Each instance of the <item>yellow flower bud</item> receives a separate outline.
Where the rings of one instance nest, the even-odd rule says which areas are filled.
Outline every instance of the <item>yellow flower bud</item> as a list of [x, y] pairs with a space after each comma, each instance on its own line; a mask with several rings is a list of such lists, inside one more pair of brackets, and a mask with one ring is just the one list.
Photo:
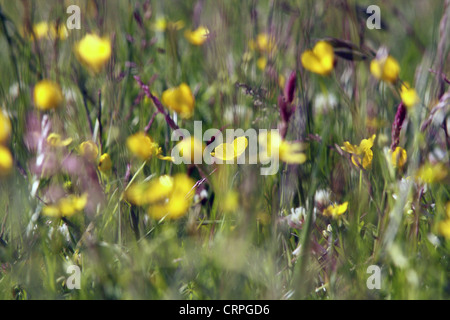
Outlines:
[[87, 160], [91, 162], [93, 162], [97, 159], [98, 155], [98, 148], [96, 144], [92, 141], [87, 141], [80, 144], [79, 150], [81, 155]]
[[34, 102], [37, 109], [44, 110], [57, 109], [63, 102], [64, 98], [60, 87], [58, 84], [48, 80], [42, 80], [35, 85], [34, 92]]
[[106, 173], [110, 171], [112, 167], [112, 162], [110, 157], [109, 154], [105, 153], [100, 158], [98, 167], [101, 172]]

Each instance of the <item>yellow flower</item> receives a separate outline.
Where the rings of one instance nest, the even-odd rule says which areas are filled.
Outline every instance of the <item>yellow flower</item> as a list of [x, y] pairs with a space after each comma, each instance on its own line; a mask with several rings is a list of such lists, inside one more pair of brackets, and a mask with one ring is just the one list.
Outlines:
[[173, 111], [177, 112], [183, 118], [189, 118], [193, 115], [195, 100], [190, 88], [187, 84], [183, 83], [179, 87], [171, 88], [163, 92], [162, 97], [162, 102], [165, 106]]
[[279, 75], [278, 79], [278, 83], [280, 88], [283, 89], [285, 88], [286, 80], [284, 76], [283, 75]]
[[76, 55], [79, 61], [95, 73], [100, 72], [110, 59], [112, 51], [110, 39], [106, 38], [102, 38], [95, 34], [87, 34], [81, 41], [76, 44], [75, 49]]
[[441, 181], [446, 178], [448, 172], [445, 165], [442, 163], [433, 164], [429, 163], [425, 164], [419, 168], [416, 174], [416, 178], [418, 179], [424, 183], [436, 183]]
[[152, 155], [156, 154], [159, 147], [157, 143], [153, 142], [149, 136], [143, 132], [139, 132], [127, 138], [126, 143], [128, 148], [133, 154], [139, 158], [144, 161], [149, 160], [152, 156]]
[[201, 160], [203, 156], [203, 152], [205, 147], [202, 141], [198, 141], [195, 137], [189, 137], [191, 138], [186, 138], [179, 142], [178, 144], [180, 152], [180, 154], [184, 160], [186, 162], [190, 163], [194, 163], [196, 157]]
[[66, 217], [70, 217], [84, 209], [87, 203], [87, 199], [88, 197], [86, 193], [80, 196], [71, 195], [61, 199], [57, 203], [50, 205], [44, 206], [42, 213], [47, 216], [57, 218]]
[[173, 157], [167, 157], [162, 155], [162, 150], [157, 143], [153, 142], [153, 141], [146, 133], [142, 132], [138, 132], [128, 138], [126, 143], [129, 150], [136, 156], [140, 159], [144, 161], [148, 160], [153, 156], [157, 156], [160, 160], [173, 161]]
[[69, 34], [67, 29], [65, 25], [63, 24], [61, 25], [59, 25], [57, 29], [55, 26], [52, 30], [51, 28], [51, 36], [54, 38], [58, 37], [60, 40], [64, 40], [68, 38]]
[[222, 209], [226, 212], [232, 212], [236, 211], [239, 207], [239, 193], [235, 191], [231, 191], [227, 192], [223, 200]]
[[333, 218], [334, 219], [338, 218], [339, 217], [348, 210], [348, 202], [344, 202], [343, 204], [333, 204], [324, 209], [323, 214], [324, 216]]
[[320, 41], [314, 46], [313, 50], [308, 50], [303, 53], [301, 57], [301, 61], [304, 68], [312, 72], [316, 73], [320, 75], [329, 75], [334, 67], [334, 54], [333, 47], [328, 43], [324, 41]]
[[80, 154], [87, 160], [91, 162], [93, 162], [97, 159], [99, 151], [97, 145], [92, 141], [86, 141], [82, 143], [81, 143], [79, 147]]
[[257, 67], [261, 70], [265, 70], [267, 64], [267, 60], [266, 57], [260, 57], [259, 59], [258, 57], [257, 63], [256, 61]]
[[184, 174], [178, 174], [173, 179], [172, 189], [167, 197], [149, 206], [148, 212], [151, 217], [155, 219], [160, 219], [164, 217], [171, 219], [176, 219], [180, 218], [186, 214], [192, 202], [195, 191], [193, 189], [195, 182], [191, 178]]
[[45, 20], [34, 25], [33, 26], [33, 32], [37, 40], [39, 40], [49, 35], [50, 29], [49, 25]]
[[0, 110], [0, 144], [3, 144], [8, 141], [9, 138], [11, 134], [11, 123], [8, 117], [3, 113], [1, 109]]
[[2, 176], [6, 175], [10, 172], [13, 165], [13, 158], [10, 151], [5, 147], [0, 145], [0, 176]]
[[344, 142], [344, 146], [340, 146], [342, 150], [352, 155], [351, 158], [353, 164], [358, 167], [362, 166], [365, 170], [366, 169], [370, 168], [372, 162], [373, 156], [373, 152], [371, 149], [373, 146], [376, 135], [374, 134], [371, 138], [362, 140], [359, 146], [351, 145], [348, 141]]
[[261, 52], [269, 53], [273, 51], [276, 47], [276, 44], [273, 37], [266, 33], [261, 33], [257, 35], [256, 40], [251, 40], [249, 44], [250, 49], [255, 50], [257, 50]]
[[47, 142], [50, 146], [55, 147], [64, 147], [70, 145], [72, 142], [72, 138], [68, 138], [64, 140], [62, 140], [60, 135], [56, 133], [50, 133], [48, 137], [47, 138]]
[[450, 219], [446, 219], [446, 220], [439, 222], [438, 227], [438, 232], [447, 239], [449, 239], [450, 241]]
[[248, 141], [246, 137], [239, 137], [234, 140], [232, 144], [226, 143], [221, 144], [217, 146], [212, 154], [215, 158], [226, 161], [235, 159], [241, 156], [245, 151], [248, 145]]
[[127, 200], [136, 205], [140, 206], [144, 206], [148, 205], [148, 212], [151, 217], [155, 219], [160, 219], [164, 217], [171, 219], [176, 219], [182, 217], [188, 210], [192, 202], [194, 191], [193, 192], [194, 181], [185, 174], [179, 174], [173, 177], [171, 177], [166, 175], [152, 181], [133, 185], [127, 190], [125, 195]]
[[154, 25], [154, 29], [157, 31], [163, 32], [167, 30], [168, 29], [179, 30], [183, 28], [184, 26], [184, 22], [180, 20], [175, 22], [171, 22], [166, 20], [166, 18], [162, 17], [158, 17], [155, 22]]
[[[43, 21], [38, 23], [33, 26], [33, 32], [37, 40], [39, 40], [46, 37], [51, 37], [52, 39], [59, 38], [60, 40], [64, 40], [67, 39], [68, 35], [68, 31], [65, 25], [59, 25], [57, 29], [56, 24], [49, 24], [47, 21]], [[33, 36], [30, 37], [33, 39]]]
[[171, 192], [173, 188], [174, 178], [165, 174], [157, 179], [142, 183], [136, 184], [131, 185], [128, 189], [125, 194], [127, 200], [132, 203], [136, 205], [141, 206], [147, 205], [161, 200], [167, 197]]
[[42, 80], [35, 85], [34, 92], [34, 102], [37, 109], [44, 110], [57, 109], [63, 102], [63, 95], [60, 87], [58, 84], [48, 80]]
[[186, 38], [190, 43], [194, 45], [199, 46], [203, 45], [206, 40], [208, 39], [209, 35], [209, 31], [207, 27], [203, 26], [199, 26], [196, 30], [192, 31], [188, 30], [186, 30], [184, 34]]
[[450, 220], [450, 200], [448, 203], [447, 201], [446, 208], [446, 218]]
[[401, 89], [401, 93], [400, 91], [401, 98], [406, 107], [412, 107], [417, 103], [420, 101], [420, 100], [415, 90], [416, 89], [410, 88], [410, 87], [408, 83], [404, 83], [406, 84], [402, 84]]
[[401, 168], [406, 164], [407, 160], [407, 154], [406, 150], [400, 147], [396, 147], [396, 148], [393, 152], [390, 150], [391, 155], [391, 159], [392, 163], [395, 168]]
[[438, 230], [439, 234], [446, 238], [450, 240], [450, 202], [447, 202], [446, 207], [446, 219], [438, 223]]
[[258, 138], [260, 145], [266, 150], [259, 153], [261, 160], [265, 161], [276, 156], [275, 152], [278, 151], [278, 155], [279, 159], [286, 163], [293, 164], [300, 164], [304, 163], [307, 159], [306, 155], [302, 152], [305, 148], [304, 144], [297, 142], [290, 142], [283, 140], [279, 134], [275, 132], [269, 133], [261, 133]]
[[110, 154], [104, 153], [105, 154], [101, 155], [98, 166], [98, 168], [101, 172], [106, 173], [107, 173], [111, 170], [112, 166], [112, 161], [109, 155]]
[[398, 78], [400, 70], [400, 67], [396, 59], [389, 55], [382, 58], [377, 58], [371, 61], [370, 70], [374, 77], [380, 80], [386, 81], [392, 83], [396, 82]]

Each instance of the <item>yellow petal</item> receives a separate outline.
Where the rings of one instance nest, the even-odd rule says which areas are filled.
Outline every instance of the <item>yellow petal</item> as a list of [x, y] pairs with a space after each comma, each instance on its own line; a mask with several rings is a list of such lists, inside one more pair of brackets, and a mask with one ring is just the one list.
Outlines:
[[438, 230], [439, 234], [446, 238], [446, 239], [450, 239], [450, 219], [446, 219], [448, 220], [441, 221], [438, 225]]
[[290, 143], [283, 141], [280, 147], [280, 159], [285, 162], [287, 163], [291, 163], [300, 164], [304, 163], [307, 159], [306, 155], [304, 153], [300, 152], [304, 148], [302, 144], [300, 143]]
[[246, 137], [244, 135], [243, 137], [239, 137], [235, 139], [233, 143], [234, 149], [235, 157], [238, 157], [245, 152], [245, 151], [248, 146], [248, 141]]
[[1, 109], [0, 110], [0, 144], [4, 144], [10, 137], [11, 133], [11, 123], [8, 117], [3, 113]]
[[93, 162], [97, 159], [98, 155], [98, 148], [96, 144], [92, 141], [86, 141], [82, 143], [81, 143], [79, 148], [80, 152], [81, 155], [87, 160], [91, 162]]
[[407, 107], [412, 107], [421, 100], [419, 98], [417, 94], [417, 93], [414, 89], [410, 88], [408, 84], [406, 82], [403, 86], [402, 84], [400, 95], [403, 102]]
[[369, 149], [369, 150], [366, 151], [364, 155], [363, 162], [362, 164], [364, 169], [366, 169], [370, 168], [372, 163], [373, 157], [373, 151]]
[[11, 152], [6, 148], [0, 145], [0, 176], [8, 175], [7, 174], [11, 171], [13, 164], [13, 158]]
[[345, 141], [344, 144], [344, 146], [341, 146], [341, 149], [346, 152], [352, 154], [356, 154], [357, 152], [357, 146], [351, 144], [347, 141]]
[[185, 36], [190, 43], [194, 45], [199, 46], [205, 43], [205, 42], [208, 38], [209, 34], [209, 29], [203, 26], [199, 26], [196, 30], [192, 31], [187, 30], [185, 33]]
[[235, 158], [235, 149], [233, 144], [224, 143], [222, 144], [221, 144], [214, 149], [214, 157], [221, 160], [231, 160]]
[[407, 154], [406, 150], [400, 147], [397, 147], [391, 154], [391, 160], [394, 167], [402, 168], [406, 163], [407, 161]]
[[396, 59], [389, 55], [386, 57], [372, 60], [370, 66], [370, 70], [374, 77], [378, 79], [392, 83], [396, 82], [398, 78], [400, 70], [400, 67]]
[[100, 171], [104, 173], [108, 173], [112, 168], [112, 162], [110, 157], [109, 154], [105, 153], [100, 158], [98, 167]]

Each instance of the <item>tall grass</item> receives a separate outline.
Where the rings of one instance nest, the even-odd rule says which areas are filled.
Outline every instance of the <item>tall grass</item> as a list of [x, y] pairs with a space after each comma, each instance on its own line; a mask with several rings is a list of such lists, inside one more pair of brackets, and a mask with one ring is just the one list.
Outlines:
[[[415, 179], [418, 170], [425, 162], [441, 163], [449, 170], [449, 137], [447, 127], [449, 111], [449, 48], [450, 10], [448, 1], [397, 1], [393, 2], [340, 0], [300, 1], [244, 1], [228, 0], [206, 1], [61, 1], [0, 1], [0, 105], [11, 118], [12, 133], [9, 145], [15, 161], [14, 170], [0, 181], [0, 299], [448, 299], [450, 295], [450, 240], [439, 233], [438, 224], [446, 218], [446, 205], [450, 201], [449, 176], [427, 185]], [[170, 140], [172, 129], [135, 79], [137, 75], [159, 99], [165, 90], [186, 82], [196, 98], [193, 118], [185, 119], [167, 111], [178, 126], [193, 132], [194, 121], [202, 121], [203, 128], [275, 129], [281, 122], [278, 98], [283, 91], [280, 78], [288, 79], [292, 71], [296, 72], [295, 111], [288, 123], [286, 140], [307, 143], [307, 161], [299, 166], [280, 163], [280, 171], [274, 176], [260, 176], [260, 165], [177, 165], [154, 158], [145, 164], [132, 156], [126, 146], [126, 138], [150, 125], [148, 133], [162, 148], [163, 154], [169, 154], [175, 144]], [[77, 155], [80, 142], [94, 140], [102, 152], [110, 155], [114, 166], [110, 175], [95, 171], [99, 205], [68, 218], [58, 219], [43, 216], [49, 188], [56, 185], [69, 192], [79, 188], [74, 177], [61, 173], [46, 177], [36, 175], [32, 169], [35, 153], [26, 147], [26, 136], [30, 131], [30, 116], [40, 122], [44, 114], [49, 116], [53, 131], [74, 139], [67, 152]], [[200, 182], [192, 205], [184, 217], [175, 221], [149, 218], [145, 209], [128, 202], [123, 194], [130, 184], [182, 172]], [[392, 127], [400, 100], [397, 87], [375, 79], [370, 72], [370, 62], [382, 45], [399, 61], [401, 81], [408, 81], [420, 96], [420, 103], [409, 111], [399, 137], [401, 146], [407, 151], [408, 161], [402, 170], [394, 169], [389, 160]], [[112, 39], [112, 59], [101, 73], [94, 75], [77, 61], [73, 47], [89, 31]], [[66, 7], [74, 3], [81, 7], [82, 30], [70, 30], [67, 40], [30, 39], [32, 26], [41, 21], [67, 21]], [[300, 56], [321, 38], [335, 43], [336, 64], [330, 76], [319, 76], [304, 69]], [[57, 81], [65, 93], [65, 104], [53, 112], [38, 112], [33, 106], [33, 89], [37, 81], [47, 78]], [[356, 144], [376, 133], [371, 169], [357, 168], [341, 147], [345, 141]], [[209, 39], [201, 46], [192, 46], [183, 35], [184, 31], [202, 25], [209, 27]], [[382, 30], [368, 30], [364, 10], [372, 3], [381, 6]], [[249, 45], [263, 32], [274, 37], [277, 49], [265, 54]], [[68, 265], [81, 267], [81, 290], [69, 290], [66, 284]], [[348, 209], [338, 220], [325, 217], [321, 212], [333, 203], [349, 202]], [[366, 283], [370, 264], [381, 267], [381, 289], [369, 290]], [[171, 22], [183, 21], [184, 29], [154, 30], [160, 16]], [[304, 210], [299, 226], [292, 223], [294, 209]], [[259, 68], [256, 61], [263, 56], [268, 61], [264, 69]], [[79, 171], [79, 177], [90, 175]]]

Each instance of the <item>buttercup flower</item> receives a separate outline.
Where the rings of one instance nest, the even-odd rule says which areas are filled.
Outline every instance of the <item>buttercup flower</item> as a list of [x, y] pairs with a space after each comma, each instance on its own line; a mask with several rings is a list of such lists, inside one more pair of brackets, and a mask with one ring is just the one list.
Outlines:
[[48, 80], [42, 80], [35, 85], [34, 92], [34, 101], [36, 108], [44, 111], [58, 108], [62, 104], [64, 99], [63, 94], [59, 85], [58, 84]]
[[145, 161], [149, 160], [152, 156], [157, 156], [161, 160], [171, 161], [174, 160], [170, 157], [162, 156], [162, 150], [157, 143], [153, 142], [153, 141], [146, 133], [142, 132], [138, 132], [128, 138], [126, 143], [129, 150], [136, 156], [142, 160]]
[[256, 63], [258, 68], [261, 70], [264, 70], [266, 68], [267, 62], [267, 58], [265, 57], [262, 57], [258, 58]]
[[246, 137], [239, 137], [234, 140], [232, 144], [226, 143], [221, 144], [217, 146], [212, 154], [215, 158], [219, 159], [224, 161], [231, 160], [238, 158], [244, 153], [248, 145], [248, 141]]
[[6, 175], [10, 172], [13, 165], [13, 158], [10, 151], [5, 147], [1, 145], [0, 146], [0, 176], [2, 176]]
[[[37, 40], [44, 39], [42, 38], [49, 37], [54, 39], [56, 38], [60, 38], [58, 39], [63, 40], [67, 39], [68, 35], [68, 31], [65, 25], [61, 24], [57, 28], [55, 23], [51, 24], [45, 21], [43, 21], [38, 23], [33, 26], [33, 33]], [[33, 40], [33, 35], [31, 37]]]
[[148, 206], [148, 212], [151, 217], [155, 219], [160, 219], [164, 217], [171, 219], [176, 219], [182, 217], [188, 210], [192, 202], [194, 193], [193, 189], [195, 182], [185, 174], [178, 174], [172, 177], [166, 175], [149, 182], [133, 185], [127, 190], [125, 195], [127, 200], [136, 205], [141, 206]]
[[184, 34], [186, 38], [190, 43], [194, 45], [199, 46], [203, 45], [208, 38], [209, 34], [209, 32], [208, 28], [204, 26], [200, 26], [195, 30], [194, 31], [186, 30]]
[[393, 152], [390, 150], [391, 155], [391, 159], [392, 163], [395, 168], [401, 168], [406, 164], [407, 160], [407, 154], [406, 150], [400, 147], [396, 147], [396, 148]]
[[156, 153], [158, 148], [158, 144], [152, 141], [150, 137], [143, 132], [138, 132], [128, 138], [126, 143], [129, 150], [140, 159], [145, 161], [150, 159], [152, 155]]
[[70, 145], [72, 142], [72, 138], [69, 138], [62, 140], [60, 135], [56, 133], [50, 133], [47, 138], [47, 143], [52, 147], [64, 147]]
[[275, 49], [276, 45], [275, 41], [273, 37], [266, 33], [261, 33], [259, 34], [258, 34], [255, 40], [251, 40], [249, 44], [250, 49], [255, 50], [259, 50], [257, 51], [268, 53]]
[[81, 41], [76, 44], [75, 49], [76, 55], [79, 61], [95, 73], [100, 72], [110, 59], [112, 50], [110, 40], [107, 38], [102, 38], [95, 34], [87, 34]]
[[333, 204], [327, 207], [327, 208], [323, 210], [323, 215], [327, 217], [331, 217], [331, 218], [335, 219], [339, 217], [347, 211], [348, 207], [348, 202], [344, 202], [343, 204]]
[[396, 82], [398, 78], [400, 70], [400, 67], [396, 59], [389, 55], [385, 54], [381, 54], [371, 61], [370, 70], [373, 76], [378, 79], [392, 83]]
[[362, 166], [365, 170], [366, 169], [370, 168], [372, 162], [373, 156], [373, 152], [371, 149], [373, 146], [376, 135], [374, 134], [371, 138], [362, 140], [359, 146], [353, 145], [348, 142], [349, 141], [344, 142], [344, 146], [340, 146], [342, 150], [352, 155], [351, 158], [353, 164], [358, 167]]
[[168, 29], [180, 30], [181, 29], [184, 27], [184, 22], [180, 20], [175, 22], [173, 22], [167, 21], [167, 19], [163, 17], [158, 17], [155, 21], [154, 26], [153, 26], [156, 31], [158, 31], [162, 32], [167, 30]]
[[409, 108], [414, 106], [414, 105], [420, 101], [420, 100], [415, 90], [416, 89], [410, 88], [410, 87], [408, 83], [404, 83], [401, 87], [401, 93], [400, 91], [401, 98], [405, 106], [409, 107]]
[[334, 67], [334, 53], [333, 48], [328, 42], [324, 41], [320, 41], [314, 46], [313, 50], [308, 50], [303, 53], [301, 57], [301, 61], [304, 68], [312, 72], [325, 76], [330, 74]]
[[79, 147], [80, 154], [87, 160], [91, 162], [93, 162], [97, 159], [99, 151], [97, 145], [92, 141], [86, 141], [82, 143], [81, 143]]
[[439, 222], [438, 227], [438, 231], [441, 235], [447, 239], [450, 239], [450, 219], [449, 219]]
[[446, 238], [446, 239], [450, 240], [450, 202], [447, 202], [446, 207], [446, 219], [442, 221], [438, 224], [438, 230], [439, 234]]
[[11, 123], [8, 117], [3, 113], [1, 109], [0, 110], [0, 144], [4, 144], [9, 138], [11, 134]]
[[168, 108], [175, 112], [179, 113], [182, 118], [189, 118], [193, 115], [195, 100], [190, 88], [187, 84], [183, 83], [179, 87], [171, 88], [163, 92], [162, 97], [162, 103]]
[[304, 163], [307, 159], [306, 155], [302, 152], [305, 148], [304, 144], [297, 142], [290, 142], [283, 140], [281, 136], [278, 133], [273, 132], [269, 133], [261, 133], [258, 138], [260, 144], [265, 150], [260, 152], [260, 157], [263, 161], [267, 160], [276, 156], [276, 151], [278, 151], [278, 156], [281, 161], [291, 164], [300, 164]]
[[70, 217], [79, 212], [83, 210], [86, 206], [88, 197], [87, 194], [80, 195], [82, 196], [70, 195], [60, 199], [57, 203], [50, 205], [44, 206], [42, 213], [47, 216], [57, 218], [66, 217]]
[[416, 174], [416, 178], [424, 183], [436, 183], [441, 181], [446, 178], [446, 177], [448, 173], [446, 166], [442, 163], [430, 164], [432, 163], [426, 163], [419, 168]]
[[112, 166], [112, 161], [109, 155], [109, 154], [106, 153], [101, 156], [99, 161], [98, 168], [101, 172], [106, 173], [107, 173], [111, 170]]

